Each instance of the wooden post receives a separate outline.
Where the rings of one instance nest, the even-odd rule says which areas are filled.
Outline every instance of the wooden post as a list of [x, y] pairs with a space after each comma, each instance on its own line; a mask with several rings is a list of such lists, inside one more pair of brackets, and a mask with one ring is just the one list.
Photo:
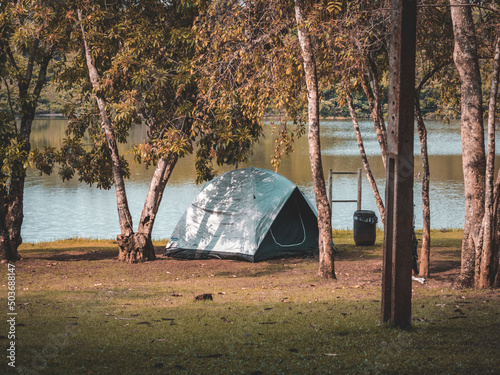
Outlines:
[[362, 203], [361, 205], [362, 197], [362, 179], [361, 168], [358, 168], [358, 189], [357, 206], [357, 210], [361, 210], [361, 209]]
[[417, 0], [391, 0], [391, 39], [389, 51], [389, 94], [388, 145], [386, 187], [386, 213], [385, 220], [381, 318], [383, 324], [389, 322], [392, 326], [403, 328], [411, 325], [412, 228], [413, 208], [413, 179], [414, 167], [413, 163], [415, 68], [416, 28]]

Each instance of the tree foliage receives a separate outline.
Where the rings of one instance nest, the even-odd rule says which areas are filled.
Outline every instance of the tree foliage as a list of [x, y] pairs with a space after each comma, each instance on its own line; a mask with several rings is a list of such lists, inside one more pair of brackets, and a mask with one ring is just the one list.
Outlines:
[[30, 149], [30, 142], [31, 127], [42, 90], [46, 83], [50, 64], [54, 59], [63, 56], [66, 46], [68, 31], [63, 21], [65, 16], [64, 7], [67, 2], [59, 1], [3, 1], [0, 6], [0, 101], [2, 105], [0, 111], [0, 259], [16, 261], [18, 257], [17, 248], [22, 243], [21, 232], [23, 212], [24, 184]]

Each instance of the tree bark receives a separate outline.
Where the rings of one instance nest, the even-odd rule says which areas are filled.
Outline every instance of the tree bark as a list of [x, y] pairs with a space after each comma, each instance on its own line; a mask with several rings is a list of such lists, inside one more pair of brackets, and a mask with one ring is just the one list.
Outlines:
[[159, 208], [163, 195], [164, 190], [178, 159], [177, 156], [168, 156], [159, 160], [153, 176], [142, 212], [137, 233], [132, 236], [120, 236], [118, 243], [120, 249], [119, 256], [119, 260], [131, 263], [140, 262], [146, 260], [152, 260], [156, 259], [155, 250], [152, 241], [151, 236], [157, 212]]
[[305, 24], [305, 7], [304, 0], [295, 0], [295, 15], [298, 28], [298, 37], [302, 52], [304, 70], [308, 95], [308, 120], [309, 128], [308, 133], [309, 155], [311, 166], [312, 177], [314, 188], [318, 213], [319, 243], [319, 267], [318, 274], [323, 277], [335, 279], [332, 232], [331, 223], [331, 209], [328, 200], [322, 165], [320, 139], [319, 106], [318, 84], [316, 66], [311, 38]]
[[482, 255], [480, 261], [480, 271], [478, 285], [479, 288], [487, 288], [493, 285], [494, 279], [494, 262], [495, 258], [494, 239], [494, 221], [495, 209], [494, 204], [495, 200], [494, 193], [495, 131], [495, 115], [500, 67], [500, 37], [496, 42], [494, 61], [491, 80], [490, 95], [488, 113], [488, 151], [486, 168], [485, 195], [485, 210], [483, 222], [483, 242]]
[[385, 224], [385, 209], [384, 204], [379, 193], [376, 181], [373, 176], [366, 154], [362, 137], [359, 127], [357, 116], [354, 108], [352, 96], [348, 91], [346, 95], [347, 102], [355, 133], [363, 165], [369, 182], [373, 192], [376, 203], [380, 213], [381, 221]]
[[380, 87], [377, 70], [375, 63], [369, 54], [367, 57], [367, 63], [366, 74], [370, 88], [368, 88], [366, 84], [364, 85], [365, 93], [368, 99], [370, 108], [374, 122], [377, 138], [381, 151], [384, 166], [386, 169], [387, 149], [387, 132], [384, 120], [382, 108], [382, 99], [380, 95]]
[[481, 80], [477, 54], [477, 45], [473, 21], [470, 7], [465, 5], [470, 3], [466, 0], [450, 0], [452, 21], [455, 39], [453, 56], [461, 81], [461, 113], [462, 163], [463, 167], [465, 200], [465, 215], [462, 245], [461, 272], [456, 285], [458, 287], [473, 287], [475, 282], [475, 276], [478, 272], [480, 255], [475, 253], [480, 251], [480, 234], [484, 212], [485, 182], [485, 158], [483, 124]]
[[494, 212], [493, 221], [494, 225], [493, 230], [494, 230], [493, 239], [493, 245], [495, 250], [494, 255], [494, 269], [493, 273], [494, 275], [493, 288], [500, 288], [500, 169], [495, 182], [494, 191]]
[[430, 173], [427, 148], [427, 130], [424, 121], [417, 92], [416, 98], [415, 109], [419, 138], [421, 149], [422, 171], [422, 187], [421, 191], [422, 197], [423, 221], [421, 254], [420, 259], [419, 272], [419, 276], [427, 278], [430, 274], [430, 231], [431, 227], [430, 218], [430, 197], [429, 193], [430, 177]]
[[138, 231], [144, 233], [151, 234], [156, 217], [156, 215], [162, 199], [164, 190], [167, 184], [173, 170], [178, 160], [177, 156], [168, 156], [159, 160], [153, 176], [143, 210], [140, 219]]
[[382, 159], [384, 162], [384, 166], [386, 166], [387, 154], [387, 130], [385, 126], [384, 117], [382, 110], [382, 98], [380, 95], [380, 85], [378, 77], [377, 68], [373, 60], [372, 56], [368, 54], [367, 62], [368, 61], [366, 72], [367, 70], [368, 81], [370, 84], [371, 91], [373, 95], [373, 106], [372, 113], [374, 114], [375, 130], [377, 134], [378, 143], [382, 152]]
[[[498, 204], [498, 194], [496, 194], [495, 205], [496, 209], [495, 212], [494, 221], [495, 225], [494, 230], [494, 246], [496, 250], [495, 255], [494, 265], [496, 269], [493, 284], [493, 288], [500, 288], [500, 224], [499, 220], [500, 216], [500, 204]], [[495, 188], [495, 192], [499, 192], [500, 180], [500, 170], [499, 172], [499, 176], [497, 180]]]

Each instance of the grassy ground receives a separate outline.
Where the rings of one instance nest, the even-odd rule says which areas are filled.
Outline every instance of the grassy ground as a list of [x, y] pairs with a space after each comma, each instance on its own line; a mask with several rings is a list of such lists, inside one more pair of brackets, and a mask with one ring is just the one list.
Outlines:
[[[34, 374], [414, 374], [500, 374], [500, 291], [451, 290], [451, 283], [458, 273], [461, 231], [433, 231], [431, 271], [434, 275], [423, 284], [413, 282], [412, 329], [405, 331], [380, 326], [381, 232], [373, 247], [354, 247], [351, 232], [335, 232], [335, 238], [339, 251], [336, 262], [338, 281], [325, 281], [316, 276], [317, 262], [313, 259], [283, 259], [254, 264], [224, 260], [181, 261], [161, 258], [157, 261], [131, 265], [116, 262], [116, 244], [110, 241], [71, 240], [54, 243], [24, 244], [21, 250], [23, 260], [16, 264], [17, 311], [16, 322], [16, 372], [7, 366], [5, 354], [0, 361], [0, 372]], [[0, 304], [7, 311], [6, 264], [2, 272]], [[0, 340], [3, 349], [9, 345], [6, 326], [1, 324]], [[204, 293], [212, 294], [213, 300], [197, 301], [195, 297]]]

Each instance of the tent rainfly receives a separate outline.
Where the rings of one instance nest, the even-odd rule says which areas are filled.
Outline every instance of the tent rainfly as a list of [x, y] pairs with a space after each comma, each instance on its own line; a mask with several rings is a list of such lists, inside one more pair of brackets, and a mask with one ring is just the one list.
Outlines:
[[174, 229], [164, 255], [180, 258], [195, 259], [213, 258], [242, 260], [256, 262], [268, 259], [288, 256], [313, 255], [318, 253], [318, 234], [317, 217], [315, 209], [295, 184], [284, 177], [272, 171], [252, 167], [252, 168], [234, 170], [223, 174], [207, 183], [190, 205]]

